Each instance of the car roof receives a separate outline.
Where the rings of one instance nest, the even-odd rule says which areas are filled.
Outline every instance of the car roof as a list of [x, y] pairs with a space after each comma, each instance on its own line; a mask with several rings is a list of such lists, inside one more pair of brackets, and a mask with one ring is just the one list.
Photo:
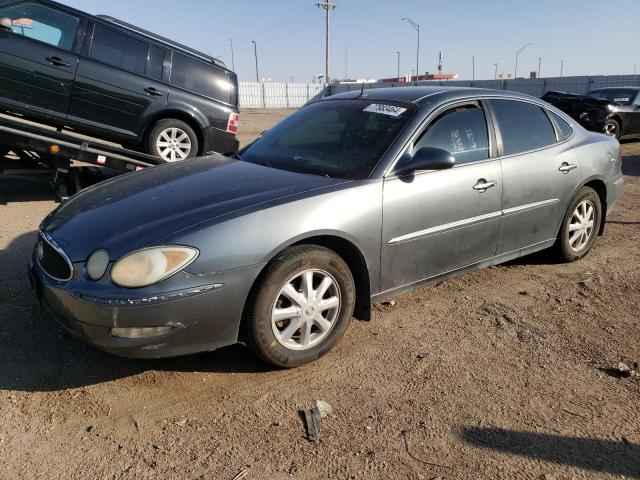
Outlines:
[[637, 91], [635, 92], [640, 91], [640, 87], [636, 86], [621, 86], [617, 87], [606, 87], [590, 89], [589, 92], [604, 91], [618, 91], [622, 90]]
[[426, 86], [406, 86], [374, 88], [367, 89], [365, 85], [364, 91], [360, 88], [326, 97], [322, 100], [354, 99], [359, 98], [376, 100], [393, 101], [413, 103], [418, 105], [426, 101], [430, 97], [437, 96], [439, 101], [454, 100], [457, 98], [465, 98], [471, 96], [506, 96], [515, 98], [532, 99], [536, 98], [528, 95], [516, 92], [501, 90], [470, 87]]

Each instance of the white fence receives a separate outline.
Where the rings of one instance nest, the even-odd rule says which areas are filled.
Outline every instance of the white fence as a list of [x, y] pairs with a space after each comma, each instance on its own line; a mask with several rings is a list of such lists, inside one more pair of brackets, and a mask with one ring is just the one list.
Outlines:
[[239, 82], [239, 102], [240, 108], [298, 108], [324, 90], [325, 84], [285, 83], [279, 83]]

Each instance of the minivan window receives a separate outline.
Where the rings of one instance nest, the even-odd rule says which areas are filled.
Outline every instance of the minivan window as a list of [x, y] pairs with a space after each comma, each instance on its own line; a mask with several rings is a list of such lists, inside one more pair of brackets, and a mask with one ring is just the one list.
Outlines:
[[11, 19], [13, 33], [37, 40], [67, 50], [71, 50], [79, 22], [78, 18], [55, 9], [31, 2], [0, 8], [0, 17], [6, 17]]
[[480, 106], [468, 104], [450, 109], [439, 115], [429, 126], [414, 146], [414, 151], [423, 147], [434, 147], [444, 149], [453, 155], [457, 164], [461, 164], [489, 158], [489, 152], [487, 126], [483, 110]]
[[561, 132], [561, 139], [563, 140], [569, 137], [573, 130], [569, 123], [552, 111], [548, 111], [558, 126]]
[[146, 69], [146, 75], [151, 78], [158, 80], [162, 80], [164, 58], [165, 54], [165, 50], [155, 46], [150, 46], [148, 54], [147, 64]]
[[216, 67], [174, 52], [173, 56], [170, 83], [174, 86], [208, 97], [229, 103], [232, 98], [234, 86], [229, 80], [227, 75]]
[[144, 74], [147, 57], [148, 45], [144, 42], [136, 39], [129, 36], [103, 27], [99, 25], [95, 25], [93, 39], [90, 54], [90, 58], [94, 59], [113, 66], [138, 74]]
[[549, 119], [540, 106], [526, 102], [513, 100], [492, 100], [491, 104], [502, 136], [503, 150], [503, 155], [510, 155], [537, 149], [554, 144], [556, 140], [555, 131]]

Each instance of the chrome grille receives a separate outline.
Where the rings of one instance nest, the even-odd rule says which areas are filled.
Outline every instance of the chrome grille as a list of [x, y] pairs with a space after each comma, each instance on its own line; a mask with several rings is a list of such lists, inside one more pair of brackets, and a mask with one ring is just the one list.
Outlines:
[[61, 281], [67, 281], [71, 279], [73, 274], [73, 268], [70, 261], [64, 252], [47, 233], [41, 232], [36, 248], [36, 254], [39, 265], [47, 275], [56, 280]]

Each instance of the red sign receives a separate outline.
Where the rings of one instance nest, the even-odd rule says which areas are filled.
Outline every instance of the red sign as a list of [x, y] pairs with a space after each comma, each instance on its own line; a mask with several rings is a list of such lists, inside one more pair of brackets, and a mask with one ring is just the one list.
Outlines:
[[29, 18], [20, 18], [16, 19], [12, 19], [12, 25], [15, 26], [25, 28], [33, 29], [34, 27], [34, 20]]

